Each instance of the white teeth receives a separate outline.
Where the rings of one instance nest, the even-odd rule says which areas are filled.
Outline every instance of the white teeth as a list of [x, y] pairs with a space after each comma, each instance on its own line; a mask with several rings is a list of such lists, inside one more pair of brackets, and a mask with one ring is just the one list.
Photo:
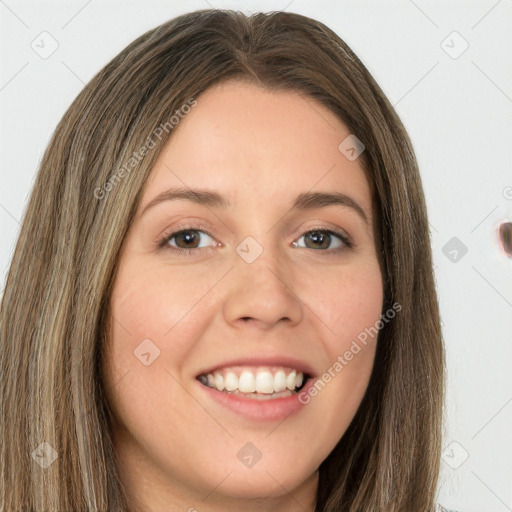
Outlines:
[[238, 389], [242, 392], [247, 393], [256, 392], [256, 381], [255, 377], [252, 372], [248, 371], [243, 371], [239, 379], [239, 384]]
[[219, 373], [215, 373], [213, 377], [214, 377], [214, 386], [217, 390], [222, 391], [224, 390], [224, 380], [223, 376]]
[[297, 378], [296, 372], [297, 371], [293, 370], [292, 371], [288, 376], [286, 380], [286, 384], [288, 389], [293, 391], [295, 389], [296, 385], [296, 376]]
[[259, 393], [269, 393], [269, 394], [274, 392], [274, 379], [272, 375], [269, 371], [259, 372], [256, 376], [256, 391]]
[[233, 373], [232, 372], [228, 372], [225, 377], [225, 387], [227, 391], [233, 391], [237, 389], [238, 389], [239, 381], [238, 377]]
[[275, 392], [279, 392], [283, 391], [288, 388], [287, 387], [287, 379], [284, 371], [282, 370], [278, 370], [274, 376], [273, 383], [274, 390]]
[[283, 368], [277, 370], [274, 374], [268, 369], [261, 368], [253, 370], [244, 369], [238, 376], [235, 369], [231, 370], [217, 371], [212, 374], [202, 375], [202, 382], [207, 385], [220, 391], [224, 391], [251, 394], [251, 398], [256, 393], [267, 395], [282, 393], [288, 390], [294, 392], [298, 387], [302, 386], [304, 379], [303, 373]]

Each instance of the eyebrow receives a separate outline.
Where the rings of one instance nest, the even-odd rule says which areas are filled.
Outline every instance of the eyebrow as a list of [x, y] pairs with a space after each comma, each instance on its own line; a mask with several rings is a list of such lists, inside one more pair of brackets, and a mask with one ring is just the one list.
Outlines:
[[[217, 192], [203, 189], [177, 188], [167, 190], [157, 196], [147, 204], [141, 212], [141, 216], [152, 207], [163, 202], [177, 200], [187, 200], [205, 206], [215, 208], [227, 208], [232, 206], [231, 202], [226, 198]], [[306, 192], [297, 196], [292, 206], [291, 210], [307, 210], [326, 207], [333, 205], [341, 206], [350, 208], [358, 214], [367, 225], [368, 223], [368, 218], [363, 208], [352, 198], [345, 194], [336, 192], [332, 193], [322, 192]]]

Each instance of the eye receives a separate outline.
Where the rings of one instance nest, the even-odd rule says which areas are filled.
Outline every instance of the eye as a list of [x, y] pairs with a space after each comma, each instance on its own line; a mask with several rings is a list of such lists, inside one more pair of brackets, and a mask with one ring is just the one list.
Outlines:
[[[188, 227], [173, 232], [164, 234], [162, 238], [158, 243], [159, 248], [172, 250], [180, 254], [192, 255], [198, 249], [209, 249], [220, 245], [209, 233], [200, 227]], [[305, 233], [297, 240], [305, 239], [305, 243], [294, 242], [291, 244], [295, 247], [317, 250], [321, 248], [325, 252], [336, 252], [353, 246], [348, 237], [340, 233], [338, 233], [326, 228], [316, 228]]]
[[[304, 238], [306, 244], [302, 245], [297, 242], [292, 243], [296, 247], [315, 249], [327, 249], [327, 251], [333, 251], [341, 250], [345, 247], [352, 247], [352, 245], [346, 236], [328, 229], [316, 228], [305, 233], [298, 239], [300, 240]], [[331, 245], [334, 240], [335, 245], [333, 248]]]
[[203, 230], [195, 228], [185, 228], [185, 229], [167, 234], [165, 234], [159, 243], [159, 247], [163, 248], [167, 247], [180, 253], [189, 253], [196, 249], [212, 247], [211, 241], [214, 241], [213, 237]]

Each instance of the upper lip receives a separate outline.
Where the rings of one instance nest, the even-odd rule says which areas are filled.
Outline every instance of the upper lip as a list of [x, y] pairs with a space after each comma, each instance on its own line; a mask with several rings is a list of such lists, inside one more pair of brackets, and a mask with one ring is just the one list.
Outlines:
[[199, 372], [197, 376], [210, 374], [223, 368], [238, 366], [256, 367], [259, 366], [280, 366], [295, 369], [310, 377], [315, 377], [315, 373], [309, 364], [301, 360], [291, 356], [281, 356], [277, 355], [271, 356], [262, 356], [260, 355], [256, 357], [241, 357], [234, 359], [226, 360], [213, 365]]

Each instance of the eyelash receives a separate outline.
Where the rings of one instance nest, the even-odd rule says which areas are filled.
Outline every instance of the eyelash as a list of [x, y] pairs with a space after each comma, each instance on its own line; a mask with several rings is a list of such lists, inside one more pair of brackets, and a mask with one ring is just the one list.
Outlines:
[[[177, 235], [184, 232], [191, 231], [195, 231], [203, 233], [214, 239], [213, 235], [211, 235], [205, 227], [200, 225], [194, 226], [186, 226], [176, 231], [165, 233], [159, 241], [157, 245], [159, 249], [168, 249], [180, 255], [186, 255], [190, 256], [199, 249], [203, 249], [205, 248], [185, 248], [173, 247], [168, 245], [169, 241]], [[346, 235], [325, 227], [319, 226], [308, 230], [302, 234], [300, 238], [309, 233], [317, 231], [338, 237], [343, 242], [343, 246], [335, 249], [328, 249], [324, 250], [320, 249], [320, 252], [335, 253], [351, 248], [355, 245], [350, 241]], [[209, 247], [205, 249], [212, 249], [212, 247]], [[319, 249], [310, 249], [314, 251]]]

